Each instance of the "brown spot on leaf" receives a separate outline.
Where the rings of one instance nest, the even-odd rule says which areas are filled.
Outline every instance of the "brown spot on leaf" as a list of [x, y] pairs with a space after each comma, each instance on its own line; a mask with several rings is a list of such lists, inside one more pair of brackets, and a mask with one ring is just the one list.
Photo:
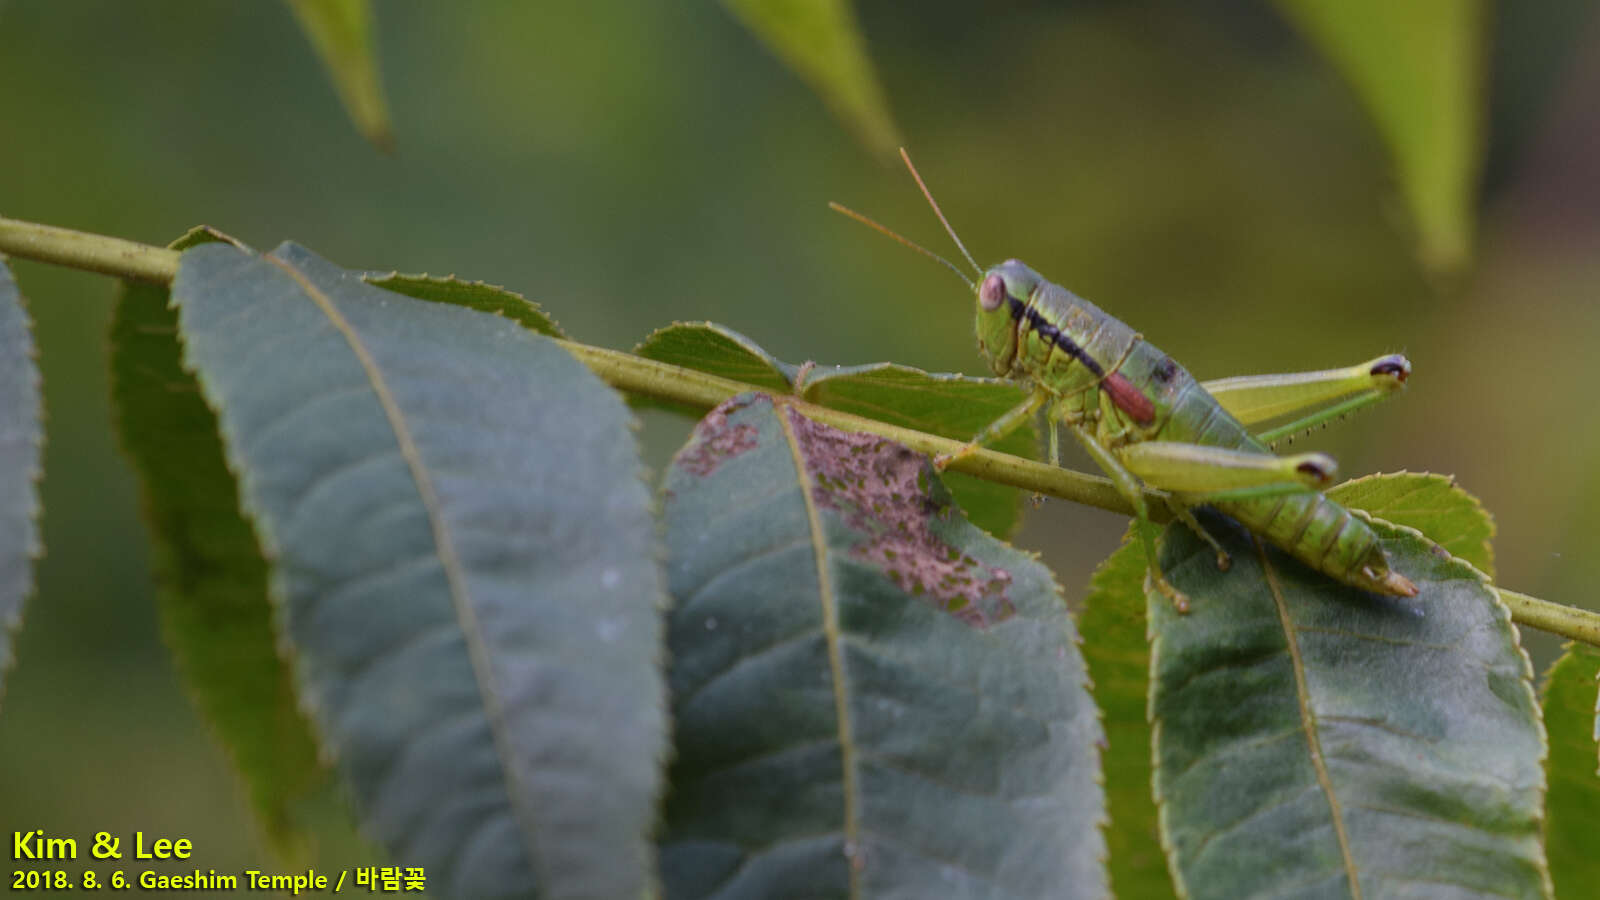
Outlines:
[[691, 443], [678, 455], [677, 464], [690, 473], [702, 477], [710, 475], [723, 461], [755, 448], [758, 442], [758, 429], [747, 423], [729, 424], [728, 416], [744, 406], [747, 402], [735, 398], [724, 402], [707, 414], [696, 427]]
[[983, 629], [1012, 617], [1016, 611], [1007, 594], [1012, 576], [1004, 569], [983, 564], [937, 535], [932, 524], [958, 514], [946, 499], [941, 501], [922, 487], [933, 474], [927, 458], [887, 439], [869, 434], [843, 432], [814, 422], [788, 408], [789, 421], [812, 479], [814, 503], [839, 514], [851, 530], [864, 536], [850, 551], [854, 557], [874, 565], [902, 590], [972, 626]]

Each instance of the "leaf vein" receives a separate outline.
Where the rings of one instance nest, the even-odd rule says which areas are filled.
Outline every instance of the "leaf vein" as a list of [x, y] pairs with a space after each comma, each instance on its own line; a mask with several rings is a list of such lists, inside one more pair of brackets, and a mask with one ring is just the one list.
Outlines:
[[498, 690], [475, 611], [470, 601], [465, 570], [444, 520], [442, 506], [406, 418], [370, 350], [334, 302], [303, 273], [284, 259], [270, 255], [261, 257], [290, 275], [343, 338], [369, 379], [409, 469], [428, 519], [447, 579], [451, 602], [462, 631], [499, 760], [501, 773], [507, 784], [508, 802], [516, 812], [522, 829], [523, 847], [540, 883], [548, 883], [547, 873], [538, 871], [539, 855], [533, 841], [535, 819], [526, 802], [526, 793], [518, 778]]

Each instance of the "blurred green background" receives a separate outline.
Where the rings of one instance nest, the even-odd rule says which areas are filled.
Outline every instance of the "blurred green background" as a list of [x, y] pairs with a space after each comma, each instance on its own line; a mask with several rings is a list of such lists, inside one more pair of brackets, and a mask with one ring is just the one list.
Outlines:
[[[943, 270], [826, 210], [838, 199], [945, 253], [949, 245], [908, 177], [862, 147], [795, 75], [717, 4], [592, 0], [582, 3], [378, 4], [378, 43], [398, 152], [382, 157], [350, 125], [309, 44], [283, 3], [9, 0], [0, 5], [0, 214], [158, 244], [206, 222], [263, 249], [289, 237], [346, 266], [459, 275], [506, 285], [539, 301], [579, 340], [623, 349], [670, 320], [712, 319], [745, 333], [785, 360], [844, 364], [889, 360], [936, 371], [984, 372], [971, 335], [971, 299]], [[929, 184], [981, 263], [1016, 256], [1134, 325], [1202, 378], [1334, 366], [1403, 350], [1417, 368], [1407, 394], [1312, 438], [1351, 474], [1404, 469], [1452, 473], [1496, 515], [1500, 583], [1553, 600], [1587, 606], [1600, 571], [1600, 426], [1590, 394], [1600, 375], [1600, 31], [1582, 3], [1507, 4], [1491, 17], [1485, 166], [1476, 257], [1464, 271], [1440, 275], [1421, 266], [1384, 145], [1346, 81], [1265, 3], [894, 3], [862, 0], [857, 11], [895, 117]], [[16, 261], [38, 327], [48, 411], [44, 533], [47, 548], [0, 714], [0, 833], [33, 828], [84, 838], [98, 830], [191, 837], [200, 869], [274, 868], [225, 759], [189, 706], [161, 643], [135, 486], [113, 438], [107, 397], [106, 328], [116, 284], [105, 278]], [[1016, 543], [1044, 554], [1073, 601], [1125, 527], [1119, 517], [1054, 502], [1032, 513]], [[657, 471], [687, 434], [688, 421], [647, 413], [643, 438]], [[1538, 666], [1553, 658], [1554, 640], [1528, 634]]]

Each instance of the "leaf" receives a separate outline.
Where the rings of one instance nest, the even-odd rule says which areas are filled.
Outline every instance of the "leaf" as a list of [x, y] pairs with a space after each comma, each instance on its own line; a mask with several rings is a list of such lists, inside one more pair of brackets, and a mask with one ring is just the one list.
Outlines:
[[379, 75], [374, 48], [371, 4], [368, 0], [286, 0], [325, 65], [346, 110], [360, 132], [382, 151], [391, 151], [394, 140]]
[[[804, 399], [835, 409], [961, 441], [968, 440], [1025, 399], [1026, 392], [1014, 382], [952, 374], [932, 374], [893, 364], [819, 369], [805, 381]], [[943, 476], [959, 505], [976, 525], [997, 536], [1006, 537], [1020, 525], [1022, 493], [1017, 488], [958, 473]], [[1038, 432], [1032, 421], [1001, 440], [988, 445], [990, 449], [1032, 459], [1038, 456]]]
[[1134, 539], [1132, 524], [1122, 547], [1101, 563], [1092, 577], [1080, 623], [1084, 639], [1084, 652], [1097, 704], [1102, 709], [1106, 734], [1105, 783], [1110, 820], [1107, 836], [1111, 882], [1118, 896], [1146, 900], [1175, 896], [1160, 838], [1156, 806], [1152, 797], [1151, 729], [1148, 721], [1149, 655], [1143, 585], [1147, 566], [1142, 546]]
[[14, 663], [11, 635], [21, 628], [23, 602], [33, 589], [33, 562], [42, 549], [38, 527], [39, 505], [37, 486], [42, 470], [43, 431], [40, 380], [28, 316], [20, 294], [4, 259], [0, 256], [0, 697], [3, 697], [4, 677]]
[[1401, 472], [1364, 476], [1343, 483], [1326, 492], [1330, 498], [1348, 507], [1365, 510], [1392, 523], [1415, 528], [1434, 540], [1450, 554], [1462, 558], [1492, 578], [1494, 572], [1492, 538], [1496, 530], [1492, 518], [1475, 497], [1456, 486], [1453, 478], [1437, 474]]
[[1416, 0], [1404, 4], [1379, 0], [1277, 0], [1280, 8], [1340, 70], [1363, 102], [1394, 157], [1402, 194], [1418, 227], [1423, 261], [1438, 268], [1457, 268], [1467, 260], [1471, 250], [1474, 195], [1481, 158], [1485, 36], [1488, 9], [1483, 0]]
[[1409, 529], [1373, 520], [1387, 556], [1421, 588], [1416, 598], [1380, 597], [1338, 584], [1272, 550], [1263, 553], [1232, 521], [1208, 515], [1205, 523], [1233, 555], [1232, 570], [1219, 573], [1211, 550], [1183, 528], [1168, 528], [1161, 562], [1170, 579], [1191, 597], [1194, 612], [1182, 617], [1153, 589], [1146, 591], [1151, 623], [1157, 795], [1164, 838], [1181, 896], [1229, 898], [1312, 892], [1325, 896], [1368, 896], [1550, 896], [1540, 832], [1544, 745], [1528, 664], [1506, 610], [1482, 575]]
[[[634, 349], [634, 354], [644, 358], [676, 365], [740, 382], [781, 394], [790, 393], [798, 368], [779, 361], [746, 336], [718, 324], [709, 322], [672, 323], [652, 333]], [[691, 412], [689, 407], [673, 407], [684, 412]], [[691, 410], [698, 419], [701, 411]]]
[[637, 897], [651, 884], [649, 845], [665, 730], [658, 610], [665, 596], [655, 560], [652, 522], [628, 415], [617, 397], [555, 343], [502, 319], [382, 292], [291, 243], [264, 257], [214, 244], [185, 251], [173, 289], [188, 364], [218, 417], [226, 453], [266, 552], [302, 691], [368, 825], [401, 865], [425, 866], [431, 891], [453, 897]]
[[888, 158], [902, 142], [873, 71], [849, 0], [723, 0], [725, 6], [820, 95], [832, 110], [873, 151]]
[[[1106, 767], [1106, 784], [1112, 824], [1108, 830], [1113, 884], [1122, 895], [1141, 897], [1171, 896], [1173, 890], [1159, 846], [1158, 812], [1148, 789], [1153, 775], [1148, 751], [1152, 735], [1146, 708], [1149, 691], [1149, 650], [1143, 581], [1146, 568], [1142, 547], [1134, 543], [1132, 530], [1123, 546], [1097, 568], [1080, 622], [1096, 700], [1103, 710], [1109, 746]], [[1489, 541], [1494, 525], [1480, 503], [1443, 475], [1394, 473], [1356, 478], [1327, 492], [1333, 499], [1398, 524], [1417, 528], [1437, 540], [1445, 550], [1488, 571], [1492, 555]]]
[[1597, 775], [1597, 694], [1596, 681], [1600, 674], [1600, 649], [1581, 643], [1568, 643], [1561, 657], [1548, 670], [1543, 685], [1543, 712], [1549, 740], [1546, 842], [1552, 878], [1559, 897], [1580, 897], [1600, 881], [1600, 856], [1595, 853], [1595, 823], [1600, 820], [1600, 779]]
[[674, 608], [669, 627], [673, 705], [678, 732], [661, 852], [666, 895], [671, 898], [868, 896], [1032, 898], [1105, 896], [1097, 715], [1088, 695], [1074, 628], [1051, 576], [1035, 559], [981, 533], [960, 515], [925, 458], [877, 436], [840, 432], [812, 422], [763, 394], [745, 394], [714, 409], [679, 453], [665, 478], [665, 517]]
[[418, 299], [464, 307], [509, 318], [536, 333], [558, 338], [565, 336], [553, 319], [538, 304], [511, 290], [479, 281], [465, 281], [452, 276], [434, 277], [425, 274], [408, 275], [392, 272], [385, 274], [375, 273], [362, 276], [368, 284]]
[[1492, 12], [1492, 39], [1487, 49], [1487, 153], [1479, 192], [1493, 197], [1510, 188], [1521, 176], [1530, 153], [1547, 130], [1545, 125], [1563, 94], [1563, 88], [1586, 45], [1591, 23], [1600, 8], [1590, 0], [1548, 0], [1538, 3], [1497, 3]]
[[[226, 465], [216, 417], [202, 399], [194, 377], [182, 368], [177, 316], [164, 287], [126, 282], [116, 307], [111, 331], [113, 392], [119, 438], [138, 474], [151, 535], [158, 604], [165, 636], [188, 692], [237, 767], [268, 838], [287, 856], [311, 842], [292, 813], [323, 779], [314, 738], [298, 707], [287, 662], [278, 652], [268, 594], [268, 570], [252, 529], [239, 511], [237, 483]], [[220, 239], [198, 228], [172, 245], [177, 250]]]
[[[780, 361], [770, 355], [752, 340], [733, 330], [711, 322], [672, 323], [650, 334], [633, 350], [636, 356], [734, 380], [780, 394], [789, 394], [799, 368]], [[698, 418], [706, 411], [701, 407], [638, 395], [630, 397], [630, 403], [637, 408], [656, 408]]]

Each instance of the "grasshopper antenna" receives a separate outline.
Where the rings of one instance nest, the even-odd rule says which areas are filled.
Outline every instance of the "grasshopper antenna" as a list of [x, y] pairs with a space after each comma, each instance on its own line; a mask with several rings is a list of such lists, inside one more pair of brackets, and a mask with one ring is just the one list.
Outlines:
[[833, 210], [847, 216], [946, 266], [952, 271], [971, 289], [976, 290], [976, 284], [968, 281], [962, 271], [955, 265], [946, 259], [915, 243], [866, 216], [831, 200], [828, 205]]
[[976, 262], [942, 212], [939, 206], [909, 157], [905, 147], [900, 147], [899, 151], [902, 158], [913, 177], [938, 218], [965, 258], [978, 274], [982, 276], [983, 270]]

